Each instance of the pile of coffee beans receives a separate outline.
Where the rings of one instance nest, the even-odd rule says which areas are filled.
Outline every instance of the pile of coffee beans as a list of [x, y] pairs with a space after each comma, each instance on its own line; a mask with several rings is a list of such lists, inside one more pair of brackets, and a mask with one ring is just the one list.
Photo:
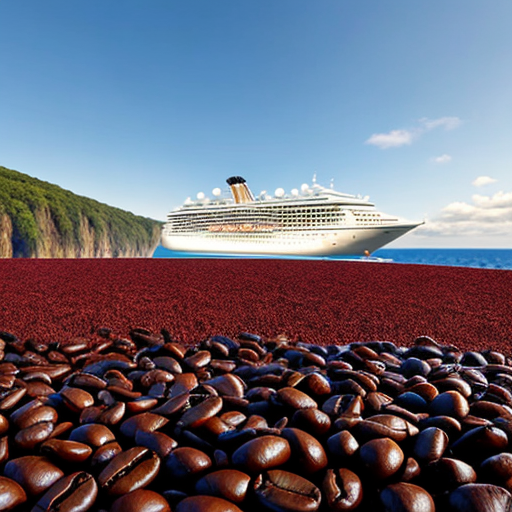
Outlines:
[[453, 346], [443, 346], [427, 336], [418, 337], [410, 347], [399, 347], [390, 342], [372, 342], [326, 347], [277, 339], [263, 340], [257, 335], [242, 333], [235, 339], [216, 335], [192, 347], [173, 341], [165, 330], [156, 334], [139, 327], [123, 338], [102, 327], [90, 337], [52, 343], [18, 339], [15, 335], [0, 331], [0, 511], [119, 512], [308, 512], [312, 511], [475, 512], [512, 510], [512, 362], [500, 352], [462, 352]]

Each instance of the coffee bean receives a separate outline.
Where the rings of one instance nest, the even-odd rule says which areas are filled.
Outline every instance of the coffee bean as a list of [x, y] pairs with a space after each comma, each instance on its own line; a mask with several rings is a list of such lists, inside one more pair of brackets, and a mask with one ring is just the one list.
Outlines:
[[48, 489], [65, 474], [45, 457], [35, 456], [24, 456], [19, 458], [11, 460], [5, 465], [4, 472], [5, 476], [14, 480], [29, 494], [33, 496], [40, 494]]
[[327, 441], [328, 453], [344, 461], [356, 453], [359, 448], [359, 444], [352, 434], [347, 430], [343, 430], [331, 436]]
[[140, 488], [144, 487], [152, 482], [156, 476], [160, 467], [160, 459], [154, 452], [143, 447], [133, 447], [113, 458], [99, 475], [98, 480], [99, 485], [111, 495], [122, 495]]
[[510, 493], [501, 487], [488, 484], [480, 484], [474, 483], [461, 486], [450, 494], [449, 502], [454, 512], [506, 512], [510, 510], [512, 506], [512, 497]]
[[13, 480], [4, 476], [0, 476], [0, 511], [8, 511], [13, 509], [26, 502], [27, 498], [26, 494], [23, 488], [20, 484]]
[[488, 458], [482, 462], [481, 467], [482, 474], [485, 476], [485, 481], [494, 484], [499, 485], [510, 491], [512, 490], [512, 453], [503, 452]]
[[422, 488], [416, 485], [404, 482], [400, 482], [386, 487], [380, 494], [381, 500], [385, 508], [386, 512], [435, 512], [435, 507], [434, 502], [429, 493]]
[[86, 444], [94, 448], [99, 447], [107, 443], [115, 440], [115, 436], [110, 429], [103, 425], [97, 424], [91, 424], [85, 425], [73, 429], [69, 437], [69, 440]]
[[11, 415], [12, 422], [21, 430], [41, 422], [49, 422], [56, 423], [58, 418], [57, 411], [52, 407], [44, 406], [40, 400], [35, 400], [18, 409]]
[[299, 428], [313, 435], [317, 436], [325, 434], [328, 432], [331, 426], [331, 421], [328, 415], [319, 409], [309, 408], [311, 409], [302, 409], [295, 412], [291, 420], [291, 425], [297, 428]]
[[181, 429], [189, 428], [195, 428], [203, 424], [210, 418], [216, 415], [222, 408], [223, 402], [222, 398], [217, 396], [208, 398], [199, 404], [186, 411], [177, 423], [177, 427]]
[[118, 455], [123, 451], [120, 445], [115, 441], [111, 441], [97, 448], [92, 457], [91, 462], [91, 466], [95, 467], [99, 466], [101, 467], [105, 465]]
[[166, 465], [169, 472], [173, 477], [182, 479], [198, 475], [210, 468], [213, 465], [211, 459], [203, 452], [195, 448], [187, 447], [181, 447], [173, 450], [168, 457], [166, 461]]
[[226, 469], [210, 473], [198, 480], [195, 486], [196, 492], [201, 495], [217, 496], [235, 503], [239, 503], [243, 502], [246, 496], [251, 478], [248, 475], [240, 471], [231, 469]]
[[91, 394], [84, 390], [78, 388], [70, 387], [64, 387], [60, 392], [65, 404], [71, 411], [79, 413], [85, 408], [94, 405], [94, 399]]
[[327, 464], [327, 457], [323, 448], [319, 441], [309, 434], [299, 429], [293, 428], [284, 428], [281, 433], [282, 437], [288, 441], [292, 452], [291, 461], [299, 465], [304, 473], [309, 474], [316, 472], [324, 468]]
[[145, 412], [131, 417], [123, 422], [120, 427], [120, 432], [125, 436], [133, 439], [135, 436], [137, 431], [141, 430], [147, 432], [152, 432], [162, 427], [167, 424], [169, 420], [163, 416], [148, 412]]
[[260, 437], [249, 441], [244, 444], [233, 453], [232, 460], [233, 464], [238, 467], [244, 469], [251, 474], [255, 474], [281, 465], [289, 460], [291, 453], [290, 445], [285, 439], [275, 436], [268, 435]]
[[360, 457], [363, 464], [370, 475], [378, 479], [385, 479], [396, 473], [400, 468], [404, 459], [404, 454], [396, 442], [388, 438], [380, 438], [369, 441], [360, 447]]
[[277, 401], [284, 406], [295, 410], [313, 408], [317, 408], [318, 406], [315, 400], [306, 394], [294, 388], [290, 387], [286, 387], [277, 391]]
[[391, 414], [377, 414], [361, 421], [355, 425], [352, 431], [355, 437], [364, 441], [378, 438], [387, 437], [397, 442], [401, 442], [406, 439], [417, 435], [419, 431], [418, 428], [402, 418]]
[[62, 511], [85, 512], [91, 509], [97, 497], [98, 489], [96, 482], [92, 476], [85, 472], [78, 472], [62, 478], [52, 485], [49, 489], [39, 500], [36, 505], [32, 510], [34, 512], [41, 512]]
[[171, 509], [166, 499], [156, 492], [144, 489], [138, 489], [118, 498], [112, 505], [109, 512], [171, 512]]
[[476, 482], [477, 475], [474, 469], [468, 464], [460, 460], [449, 458], [442, 458], [429, 464], [423, 468], [421, 475], [425, 488], [434, 495], [436, 495], [453, 490], [462, 485]]
[[442, 430], [436, 427], [430, 427], [420, 432], [416, 439], [413, 451], [414, 456], [420, 461], [425, 462], [430, 462], [441, 458], [448, 444], [448, 435]]
[[41, 445], [40, 450], [43, 455], [54, 456], [58, 459], [68, 462], [81, 463], [88, 459], [91, 456], [93, 449], [86, 444], [68, 440], [52, 439], [46, 441]]
[[322, 484], [322, 489], [330, 511], [348, 511], [356, 509], [363, 499], [363, 489], [361, 481], [357, 475], [348, 469], [343, 468], [336, 470], [328, 469]]
[[456, 419], [461, 420], [469, 414], [469, 405], [466, 398], [458, 391], [451, 390], [438, 394], [430, 404], [429, 409], [430, 416], [444, 415], [452, 417]]
[[304, 512], [315, 511], [319, 508], [321, 500], [321, 492], [314, 484], [302, 477], [293, 473], [281, 470], [270, 470], [258, 476], [254, 484], [254, 488], [256, 496], [262, 505], [277, 512]]

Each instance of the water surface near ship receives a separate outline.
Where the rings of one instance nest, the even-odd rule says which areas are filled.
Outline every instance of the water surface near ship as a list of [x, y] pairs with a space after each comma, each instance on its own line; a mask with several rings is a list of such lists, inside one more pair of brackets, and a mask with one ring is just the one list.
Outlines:
[[[512, 270], [512, 249], [468, 249], [381, 249], [372, 254], [372, 258], [379, 259], [396, 263], [403, 263], [433, 265]], [[190, 253], [171, 251], [159, 245], [152, 257], [157, 258], [271, 258], [309, 260], [324, 259], [333, 260], [358, 260], [366, 258], [339, 256], [328, 257], [274, 256], [247, 256], [218, 254]]]

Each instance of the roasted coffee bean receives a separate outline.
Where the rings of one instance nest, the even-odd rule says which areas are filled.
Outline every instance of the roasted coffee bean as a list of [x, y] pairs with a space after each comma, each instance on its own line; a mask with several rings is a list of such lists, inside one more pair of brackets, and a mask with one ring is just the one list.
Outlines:
[[173, 477], [182, 479], [198, 475], [207, 470], [212, 466], [212, 461], [205, 453], [195, 448], [187, 447], [181, 447], [173, 450], [168, 457], [166, 461], [166, 465], [169, 472]]
[[3, 393], [0, 393], [0, 411], [8, 411], [16, 406], [20, 401], [26, 393], [26, 387], [22, 387], [18, 388], [13, 388]]
[[381, 493], [380, 496], [382, 502], [385, 507], [386, 512], [435, 512], [435, 507], [434, 502], [429, 493], [417, 485], [401, 482], [387, 486]]
[[390, 414], [379, 414], [370, 417], [357, 423], [352, 430], [355, 437], [364, 441], [379, 438], [387, 437], [395, 441], [400, 442], [406, 439], [417, 435], [419, 431], [417, 427], [413, 425], [406, 420], [397, 416]]
[[112, 505], [109, 512], [171, 512], [171, 509], [166, 499], [156, 492], [144, 489], [138, 489], [118, 498]]
[[464, 435], [454, 442], [451, 448], [454, 454], [465, 460], [472, 461], [476, 460], [481, 461], [489, 456], [496, 454], [506, 449], [508, 445], [508, 437], [504, 431], [494, 426], [481, 426], [468, 431]]
[[246, 496], [251, 478], [248, 475], [240, 471], [231, 469], [226, 469], [210, 473], [198, 480], [195, 486], [196, 492], [201, 495], [216, 496], [235, 503], [239, 503], [243, 502]]
[[328, 415], [319, 409], [313, 408], [308, 409], [302, 409], [295, 412], [291, 420], [291, 426], [301, 429], [313, 435], [317, 436], [322, 435], [328, 432], [331, 426], [331, 421]]
[[195, 428], [203, 424], [210, 418], [216, 415], [222, 408], [223, 402], [222, 398], [217, 396], [208, 398], [202, 402], [188, 410], [184, 413], [176, 425], [180, 429]]
[[20, 484], [13, 480], [4, 476], [0, 476], [0, 511], [8, 511], [12, 510], [26, 502], [27, 498], [26, 494], [23, 488]]
[[278, 390], [276, 398], [277, 402], [284, 406], [295, 410], [313, 408], [317, 408], [318, 406], [315, 400], [314, 401], [311, 397], [299, 390], [291, 387], [285, 387]]
[[120, 432], [125, 436], [133, 439], [135, 436], [137, 431], [141, 430], [147, 432], [152, 432], [157, 430], [167, 424], [169, 420], [163, 416], [148, 412], [144, 412], [128, 419], [123, 422], [120, 427]]
[[93, 449], [86, 444], [68, 440], [51, 439], [46, 441], [41, 445], [40, 450], [42, 454], [55, 457], [58, 459], [68, 462], [80, 463], [88, 459], [91, 456]]
[[44, 406], [40, 400], [35, 400], [30, 402], [25, 406], [18, 409], [11, 415], [12, 422], [21, 430], [41, 422], [49, 422], [56, 423], [58, 418], [57, 411], [52, 407]]
[[98, 466], [103, 466], [105, 465], [122, 452], [122, 447], [115, 441], [111, 441], [113, 442], [106, 443], [101, 446], [97, 448], [92, 457], [91, 462], [91, 466], [95, 467]]
[[54, 424], [50, 422], [41, 422], [19, 431], [15, 436], [14, 441], [17, 446], [25, 450], [32, 449], [50, 437], [54, 428]]
[[416, 439], [413, 451], [413, 455], [421, 462], [430, 462], [441, 458], [448, 444], [448, 435], [442, 430], [436, 427], [430, 427], [420, 432]]
[[450, 494], [449, 502], [454, 512], [508, 512], [512, 506], [512, 497], [510, 493], [501, 487], [488, 484], [480, 484], [474, 483], [461, 486]]
[[338, 416], [343, 415], [355, 417], [360, 417], [364, 409], [364, 403], [360, 396], [348, 395], [334, 395], [325, 401], [321, 410], [330, 416]]
[[10, 461], [5, 465], [4, 472], [5, 476], [14, 480], [29, 494], [33, 496], [40, 494], [49, 488], [64, 475], [62, 471], [45, 457], [35, 456], [24, 456]]
[[281, 470], [270, 470], [258, 476], [254, 484], [254, 488], [256, 496], [261, 504], [266, 507], [277, 512], [304, 512], [315, 511], [319, 508], [321, 500], [321, 492], [314, 484], [302, 477], [293, 473]]
[[456, 419], [461, 420], [469, 414], [469, 405], [466, 398], [459, 392], [451, 390], [442, 393], [435, 397], [433, 401], [430, 403], [429, 410], [430, 416], [444, 415], [452, 417]]
[[486, 482], [502, 486], [503, 487], [510, 491], [512, 490], [512, 454], [507, 452], [503, 452], [488, 458], [481, 463], [481, 471], [484, 476]]
[[177, 445], [176, 441], [165, 434], [158, 432], [146, 432], [140, 430], [136, 432], [135, 439], [136, 445], [143, 446], [155, 452], [160, 458], [164, 459]]
[[395, 474], [400, 468], [404, 460], [404, 455], [400, 447], [392, 439], [386, 438], [380, 438], [369, 441], [360, 447], [360, 457], [363, 464], [370, 475], [378, 479], [385, 479]]
[[329, 454], [342, 460], [346, 460], [357, 452], [359, 448], [359, 444], [352, 434], [347, 430], [343, 430], [331, 436], [327, 441], [327, 446]]
[[0, 437], [0, 465], [6, 462], [9, 458], [9, 451], [8, 436], [3, 436], [5, 437]]
[[234, 465], [245, 470], [251, 474], [255, 474], [273, 468], [277, 467], [287, 462], [291, 454], [291, 450], [288, 441], [280, 437], [269, 435], [256, 438], [245, 443], [233, 453], [232, 460]]
[[341, 511], [348, 511], [356, 509], [363, 499], [363, 487], [361, 481], [357, 475], [348, 469], [343, 468], [336, 470], [328, 469], [322, 483], [322, 487], [329, 510], [334, 512]]
[[293, 428], [284, 428], [281, 433], [282, 437], [288, 441], [292, 452], [291, 458], [292, 464], [296, 463], [306, 475], [317, 472], [327, 466], [327, 457], [323, 448], [319, 441], [309, 434], [299, 429]]
[[436, 387], [440, 393], [448, 391], [456, 391], [466, 398], [468, 398], [471, 396], [472, 392], [471, 386], [465, 381], [461, 377], [448, 377], [439, 380], [435, 380], [434, 383]]
[[160, 467], [160, 459], [154, 452], [143, 447], [133, 447], [113, 458], [99, 475], [98, 480], [99, 485], [111, 495], [122, 495], [140, 488], [144, 487], [152, 482], [156, 476]]
[[96, 448], [115, 440], [115, 436], [110, 429], [103, 425], [97, 424], [87, 424], [73, 429], [69, 437], [69, 440], [86, 444], [94, 448]]
[[85, 512], [91, 509], [97, 497], [98, 489], [96, 482], [92, 476], [85, 472], [78, 472], [62, 478], [55, 483], [50, 488], [40, 499], [32, 510], [32, 512], [45, 512], [62, 511]]
[[[153, 397], [143, 396], [132, 401], [126, 402], [126, 408], [128, 412], [135, 414], [146, 412], [154, 408], [158, 404], [158, 399]], [[159, 414], [159, 412], [155, 410], [154, 412]]]
[[203, 368], [208, 365], [211, 360], [211, 355], [209, 351], [204, 350], [200, 350], [194, 354], [184, 359], [184, 363], [193, 370], [196, 371], [201, 368]]
[[[184, 407], [188, 405], [190, 397], [190, 393], [186, 391], [182, 393], [171, 398], [164, 403], [159, 407], [155, 408], [152, 412], [156, 414], [162, 415], [166, 417], [173, 415], [181, 411]], [[155, 406], [157, 402], [155, 399]], [[137, 402], [131, 402], [133, 404]]]
[[424, 412], [427, 407], [427, 401], [422, 397], [418, 394], [411, 391], [407, 391], [402, 393], [395, 398], [394, 404], [399, 406], [405, 408], [414, 413], [420, 412]]
[[60, 392], [65, 404], [71, 411], [79, 413], [84, 409], [93, 405], [94, 403], [94, 399], [91, 394], [84, 390], [78, 388], [70, 387], [64, 387]]
[[9, 428], [9, 423], [7, 419], [2, 415], [0, 415], [0, 436], [4, 435], [8, 430]]
[[401, 480], [405, 482], [409, 482], [417, 477], [421, 474], [421, 469], [417, 461], [414, 458], [410, 457], [405, 461], [405, 468], [403, 465], [399, 472]]
[[450, 439], [456, 437], [461, 433], [462, 427], [460, 422], [454, 418], [447, 416], [433, 416], [424, 419], [420, 421], [420, 427], [425, 429], [431, 427], [436, 427], [441, 429], [447, 434]]
[[474, 469], [468, 464], [460, 460], [449, 458], [442, 458], [429, 464], [423, 468], [421, 475], [422, 480], [426, 489], [434, 495], [440, 494], [454, 489], [465, 484], [476, 482], [477, 475]]

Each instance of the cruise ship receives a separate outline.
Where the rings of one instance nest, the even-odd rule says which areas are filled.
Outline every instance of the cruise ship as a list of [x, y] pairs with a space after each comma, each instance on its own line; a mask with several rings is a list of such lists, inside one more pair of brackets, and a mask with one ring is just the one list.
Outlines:
[[169, 250], [199, 253], [262, 255], [286, 255], [301, 256], [368, 255], [418, 226], [422, 222], [408, 222], [378, 211], [368, 198], [338, 192], [333, 189], [319, 185], [314, 177], [312, 185], [304, 184], [287, 195], [282, 188], [278, 188], [273, 197], [264, 192], [255, 198], [244, 179], [238, 175], [227, 179], [230, 190], [230, 197], [223, 195], [221, 189], [215, 188], [210, 199], [201, 192], [197, 194], [197, 200], [187, 199], [186, 203], [170, 212], [162, 231], [162, 245]]

